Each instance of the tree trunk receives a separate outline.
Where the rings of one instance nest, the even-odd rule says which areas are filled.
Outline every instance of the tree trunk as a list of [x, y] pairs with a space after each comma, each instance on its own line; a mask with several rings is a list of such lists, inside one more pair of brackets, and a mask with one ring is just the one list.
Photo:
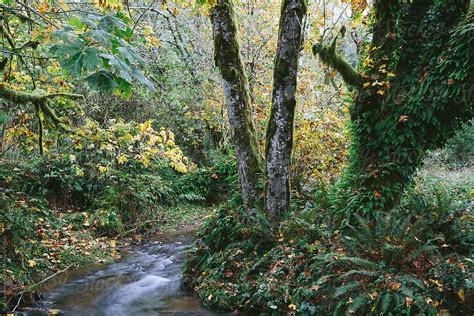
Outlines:
[[306, 15], [307, 5], [305, 0], [283, 0], [281, 10], [277, 48], [274, 67], [273, 85], [272, 106], [266, 134], [266, 175], [267, 179], [266, 192], [266, 209], [270, 218], [274, 222], [278, 222], [283, 212], [288, 210], [290, 199], [290, 185], [289, 180], [291, 156], [293, 143], [293, 127], [296, 102], [295, 96], [297, 81], [298, 58], [303, 39], [303, 21]]
[[[473, 100], [472, 87], [474, 68], [472, 34], [472, 14], [467, 14], [469, 1], [463, 0], [450, 0], [439, 2], [428, 0], [415, 0], [404, 9], [398, 0], [375, 1], [375, 19], [371, 52], [365, 60], [364, 73], [346, 78], [363, 78], [364, 83], [360, 86], [353, 80], [349, 84], [359, 90], [351, 114], [354, 143], [351, 153], [351, 163], [338, 190], [336, 210], [343, 218], [348, 219], [350, 214], [357, 213], [369, 219], [377, 212], [389, 210], [398, 204], [402, 193], [420, 164], [425, 152], [444, 143], [460, 122], [471, 118]], [[329, 47], [320, 44], [313, 50], [317, 55]], [[327, 64], [339, 70], [347, 72], [347, 68], [342, 69], [320, 58]]]
[[239, 175], [244, 206], [248, 209], [255, 207], [258, 195], [258, 179], [261, 174], [260, 161], [251, 108], [251, 100], [249, 94], [249, 86], [241, 56], [237, 34], [237, 29], [232, 0], [218, 0], [211, 12], [211, 20], [213, 28], [213, 32], [215, 55], [215, 61], [220, 70], [223, 80], [223, 90], [226, 102], [233, 143], [236, 152]]

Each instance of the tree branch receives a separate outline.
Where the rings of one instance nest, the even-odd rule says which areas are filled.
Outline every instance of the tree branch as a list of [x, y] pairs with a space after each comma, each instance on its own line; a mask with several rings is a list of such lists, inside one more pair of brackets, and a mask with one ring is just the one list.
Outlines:
[[83, 95], [76, 94], [58, 93], [48, 94], [43, 90], [37, 89], [30, 93], [22, 92], [7, 88], [4, 85], [0, 84], [0, 98], [9, 101], [16, 103], [28, 103], [39, 104], [51, 99], [58, 97], [65, 97], [73, 100], [82, 99], [84, 98]]
[[335, 51], [335, 45], [328, 46], [323, 44], [317, 44], [313, 46], [313, 53], [316, 57], [318, 54], [322, 62], [326, 65], [331, 67], [341, 74], [345, 82], [349, 85], [357, 88], [361, 87], [364, 81], [363, 75], [358, 72], [340, 55]]

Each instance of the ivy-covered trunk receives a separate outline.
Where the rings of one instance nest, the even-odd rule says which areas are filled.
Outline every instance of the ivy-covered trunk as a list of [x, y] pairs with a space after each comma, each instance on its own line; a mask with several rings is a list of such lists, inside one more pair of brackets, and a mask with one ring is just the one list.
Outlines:
[[251, 101], [249, 93], [249, 86], [241, 56], [237, 34], [237, 29], [232, 0], [218, 0], [211, 12], [211, 19], [213, 30], [215, 57], [215, 61], [220, 70], [223, 81], [223, 90], [225, 97], [233, 143], [236, 152], [239, 175], [244, 206], [248, 209], [255, 206], [258, 194], [257, 185], [258, 179], [261, 172], [259, 155], [251, 109]]
[[391, 209], [399, 202], [402, 192], [419, 166], [426, 151], [442, 145], [460, 122], [472, 118], [473, 100], [474, 49], [473, 32], [474, 28], [472, 12], [469, 12], [469, 1], [463, 0], [434, 1], [428, 0], [415, 0], [407, 5], [395, 0], [385, 1], [376, 1], [373, 40], [363, 63], [361, 74], [352, 69], [335, 52], [334, 47], [318, 45], [313, 48], [325, 63], [340, 71], [348, 84], [354, 87], [356, 95], [351, 113], [352, 127], [354, 142], [351, 153], [351, 164], [337, 192], [337, 211], [345, 218], [354, 213], [370, 218], [378, 211]]
[[277, 48], [274, 67], [273, 85], [272, 106], [266, 134], [266, 150], [265, 154], [266, 162], [266, 208], [270, 219], [274, 222], [278, 222], [279, 218], [283, 212], [288, 210], [290, 198], [290, 189], [289, 176], [293, 139], [293, 127], [296, 102], [295, 96], [297, 80], [298, 58], [302, 43], [304, 19], [306, 15], [307, 5], [306, 0], [284, 0], [282, 3]]

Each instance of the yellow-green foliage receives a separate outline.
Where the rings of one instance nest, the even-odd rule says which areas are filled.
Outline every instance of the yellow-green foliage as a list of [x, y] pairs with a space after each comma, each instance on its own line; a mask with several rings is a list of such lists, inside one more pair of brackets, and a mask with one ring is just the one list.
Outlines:
[[297, 118], [295, 123], [297, 127], [294, 134], [294, 147], [292, 171], [292, 182], [299, 188], [303, 190], [309, 190], [317, 188], [328, 189], [330, 185], [334, 183], [345, 168], [347, 163], [347, 150], [349, 142], [349, 136], [346, 127], [346, 116], [341, 111], [329, 109], [320, 113], [316, 112], [309, 115], [309, 117], [301, 116]]

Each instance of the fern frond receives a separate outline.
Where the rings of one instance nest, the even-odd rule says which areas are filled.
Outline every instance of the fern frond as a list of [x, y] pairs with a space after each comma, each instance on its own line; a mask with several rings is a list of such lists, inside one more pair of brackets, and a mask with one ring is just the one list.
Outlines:
[[377, 263], [373, 262], [372, 261], [357, 257], [349, 257], [345, 256], [339, 258], [336, 263], [345, 262], [349, 262], [356, 266], [361, 267], [368, 269], [375, 270], [379, 267]]
[[362, 293], [356, 297], [348, 307], [347, 312], [348, 310], [349, 314], [353, 314], [357, 312], [361, 307], [367, 304], [369, 298], [367, 293]]
[[348, 283], [341, 286], [336, 289], [332, 297], [335, 298], [337, 298], [357, 288], [358, 288], [361, 283], [358, 281], [350, 281], [352, 282], [348, 282]]
[[404, 275], [400, 276], [396, 276], [395, 280], [405, 284], [412, 284], [420, 288], [420, 289], [424, 289], [425, 287], [423, 281], [411, 275]]
[[381, 311], [384, 313], [388, 312], [391, 304], [392, 298], [392, 294], [390, 293], [386, 293], [383, 297], [381, 303]]
[[422, 254], [428, 252], [438, 249], [438, 246], [431, 244], [431, 242], [429, 241], [423, 245], [413, 252], [406, 258], [409, 260], [413, 260]]
[[357, 275], [361, 275], [365, 276], [372, 277], [379, 275], [379, 273], [373, 271], [365, 270], [352, 270], [343, 274], [336, 279], [336, 281], [342, 281], [345, 279], [349, 278], [350, 276]]

